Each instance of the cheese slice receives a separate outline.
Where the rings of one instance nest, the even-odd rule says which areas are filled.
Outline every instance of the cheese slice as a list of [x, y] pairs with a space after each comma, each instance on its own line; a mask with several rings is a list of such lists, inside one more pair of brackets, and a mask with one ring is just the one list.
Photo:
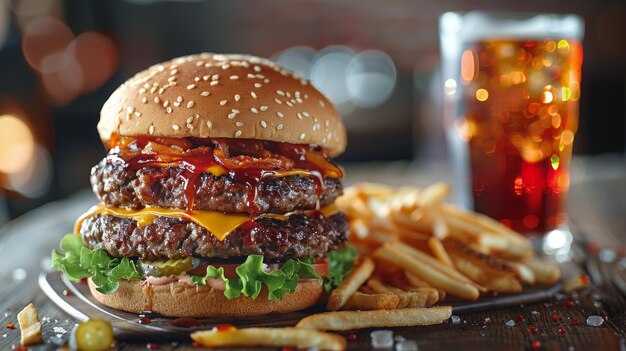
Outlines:
[[[75, 225], [74, 232], [78, 234], [84, 221], [89, 218], [96, 215], [109, 215], [132, 219], [141, 227], [149, 225], [158, 217], [184, 218], [197, 224], [203, 227], [219, 240], [222, 241], [233, 231], [242, 224], [253, 219], [251, 216], [237, 213], [225, 213], [217, 211], [199, 210], [188, 210], [172, 209], [156, 207], [149, 207], [138, 210], [110, 207], [101, 203], [94, 206], [79, 218]], [[337, 212], [337, 208], [333, 205], [328, 205], [319, 210], [325, 217], [329, 216]], [[279, 214], [262, 214], [257, 217], [266, 217], [283, 220], [288, 220], [290, 214], [285, 215]]]
[[239, 214], [226, 214], [218, 211], [167, 209], [168, 208], [150, 207], [138, 210], [108, 207], [103, 204], [99, 204], [94, 206], [77, 220], [75, 228], [75, 233], [79, 233], [84, 220], [98, 214], [129, 218], [137, 222], [138, 225], [143, 227], [151, 224], [159, 216], [163, 217], [184, 218], [194, 222], [208, 230], [220, 241], [224, 240], [228, 234], [242, 224], [250, 220], [250, 216]]

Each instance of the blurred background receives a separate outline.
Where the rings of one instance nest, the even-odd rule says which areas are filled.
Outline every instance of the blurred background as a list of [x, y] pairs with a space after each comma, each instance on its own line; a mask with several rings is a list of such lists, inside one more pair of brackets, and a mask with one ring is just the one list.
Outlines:
[[606, 1], [571, 0], [566, 2], [550, 1], [485, 0], [481, 1], [335, 0], [250, 1], [236, 0], [173, 1], [137, 0], [0, 0], [0, 224], [46, 202], [62, 198], [89, 185], [89, 169], [105, 155], [96, 130], [100, 108], [112, 91], [127, 78], [152, 64], [178, 56], [201, 52], [249, 53], [270, 58], [308, 78], [334, 102], [343, 116], [349, 132], [349, 145], [346, 153], [339, 158], [339, 163], [356, 163], [370, 161], [445, 162], [446, 150], [441, 114], [442, 91], [439, 76], [438, 16], [445, 11], [490, 10], [571, 13], [581, 14], [586, 24], [579, 130], [575, 138], [575, 155], [617, 154], [623, 157], [626, 149], [626, 1]]

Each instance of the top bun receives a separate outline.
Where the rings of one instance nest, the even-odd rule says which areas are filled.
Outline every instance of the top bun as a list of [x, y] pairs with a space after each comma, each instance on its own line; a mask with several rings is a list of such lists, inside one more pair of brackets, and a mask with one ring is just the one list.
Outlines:
[[174, 59], [151, 67], [137, 74], [119, 87], [104, 104], [98, 126], [100, 137], [106, 143], [114, 133], [121, 136], [155, 136], [159, 137], [238, 138], [253, 139], [300, 144], [314, 144], [325, 148], [332, 157], [343, 152], [346, 146], [346, 132], [340, 116], [329, 100], [306, 80], [266, 59], [244, 55], [225, 55], [204, 53]]

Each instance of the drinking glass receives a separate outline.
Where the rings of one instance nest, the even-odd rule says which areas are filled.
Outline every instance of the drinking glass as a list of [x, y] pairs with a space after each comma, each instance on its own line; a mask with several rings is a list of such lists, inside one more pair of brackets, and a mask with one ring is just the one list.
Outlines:
[[576, 15], [475, 12], [464, 13], [445, 12], [439, 19], [444, 95], [444, 122], [454, 175], [455, 199], [463, 206], [488, 215], [524, 234], [544, 234], [559, 228], [566, 228], [567, 218], [564, 207], [570, 181], [569, 172], [574, 136], [577, 129], [584, 26], [582, 19]]

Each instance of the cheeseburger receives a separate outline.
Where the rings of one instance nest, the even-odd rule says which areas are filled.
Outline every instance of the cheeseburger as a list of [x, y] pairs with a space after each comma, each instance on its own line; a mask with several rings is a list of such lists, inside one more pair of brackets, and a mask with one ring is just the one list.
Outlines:
[[147, 311], [174, 317], [247, 316], [301, 310], [314, 305], [325, 291], [340, 283], [352, 267], [355, 251], [346, 246], [348, 224], [344, 215], [334, 207], [334, 201], [342, 192], [342, 170], [328, 160], [345, 150], [346, 132], [340, 117], [330, 102], [306, 80], [266, 59], [240, 55], [199, 54], [176, 59], [156, 65], [135, 75], [116, 90], [102, 108], [98, 131], [108, 153], [91, 171], [91, 185], [100, 202], [77, 220], [74, 233], [66, 235], [61, 242], [62, 252], [53, 251], [53, 266], [73, 280], [86, 279], [92, 295], [103, 304], [113, 308], [136, 313]]

